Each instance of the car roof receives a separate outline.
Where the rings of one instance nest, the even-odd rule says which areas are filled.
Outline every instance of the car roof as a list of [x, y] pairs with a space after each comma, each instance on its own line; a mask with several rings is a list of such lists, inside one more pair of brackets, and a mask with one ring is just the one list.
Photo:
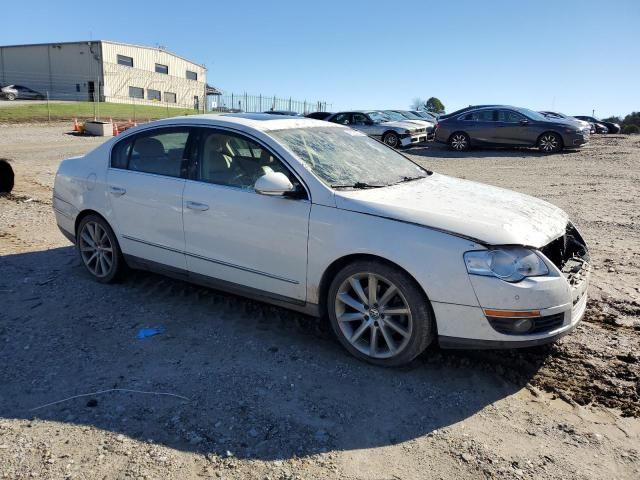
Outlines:
[[300, 116], [294, 116], [274, 115], [259, 113], [229, 113], [225, 114], [213, 114], [191, 115], [175, 117], [154, 121], [153, 123], [157, 125], [172, 124], [194, 124], [225, 126], [242, 126], [265, 132], [267, 131], [311, 127], [327, 127], [346, 128], [341, 125], [329, 123], [321, 120], [312, 119]]

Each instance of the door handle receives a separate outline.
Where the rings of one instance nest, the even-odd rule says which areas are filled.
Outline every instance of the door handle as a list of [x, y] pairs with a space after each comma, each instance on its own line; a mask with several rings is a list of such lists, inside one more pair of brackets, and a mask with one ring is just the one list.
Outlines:
[[126, 189], [121, 187], [114, 186], [110, 186], [109, 189], [110, 193], [115, 196], [121, 196], [125, 194], [126, 193]]
[[201, 211], [205, 211], [209, 209], [209, 205], [201, 203], [192, 201], [187, 201], [186, 203], [186, 207], [193, 210]]

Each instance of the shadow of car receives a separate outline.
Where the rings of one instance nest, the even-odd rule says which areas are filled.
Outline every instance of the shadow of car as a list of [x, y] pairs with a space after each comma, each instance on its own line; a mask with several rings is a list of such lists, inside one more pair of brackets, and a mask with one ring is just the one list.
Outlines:
[[[165, 445], [181, 451], [213, 452], [223, 456], [227, 450], [239, 458], [284, 459], [313, 455], [321, 451], [352, 450], [389, 445], [413, 439], [455, 423], [520, 390], [545, 360], [547, 351], [537, 349], [527, 359], [527, 368], [515, 363], [516, 384], [503, 380], [490, 364], [503, 365], [503, 360], [489, 360], [489, 368], [483, 368], [474, 353], [433, 351], [401, 369], [380, 369], [341, 354], [338, 342], [318, 327], [317, 321], [304, 315], [148, 273], [134, 271], [126, 282], [112, 285], [107, 293], [85, 273], [71, 247], [9, 255], [0, 258], [4, 287], [16, 288], [2, 306], [0, 334], [4, 337], [0, 360], [3, 381], [1, 419], [38, 419], [91, 427]], [[140, 327], [164, 326], [163, 334], [144, 339], [135, 338]], [[493, 356], [512, 362], [504, 351]]]

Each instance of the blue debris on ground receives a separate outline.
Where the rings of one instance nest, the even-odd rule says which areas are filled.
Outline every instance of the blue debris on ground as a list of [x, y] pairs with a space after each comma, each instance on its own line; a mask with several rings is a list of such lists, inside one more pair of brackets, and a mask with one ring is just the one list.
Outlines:
[[164, 327], [154, 327], [152, 328], [141, 328], [138, 332], [136, 338], [139, 339], [143, 339], [149, 337], [150, 337], [164, 333], [165, 330]]

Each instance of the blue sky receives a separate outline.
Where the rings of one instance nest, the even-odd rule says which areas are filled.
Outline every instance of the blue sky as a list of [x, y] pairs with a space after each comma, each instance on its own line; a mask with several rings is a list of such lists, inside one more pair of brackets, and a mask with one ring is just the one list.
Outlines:
[[352, 108], [407, 108], [414, 97], [437, 96], [449, 110], [477, 103], [506, 103], [538, 109], [553, 109], [570, 114], [618, 115], [640, 110], [640, 1], [573, 0], [414, 2], [328, 0], [314, 1], [146, 1], [132, 2], [110, 1], [101, 3], [100, 12], [91, 10], [88, 3], [31, 0], [28, 4], [31, 14], [16, 15], [1, 22], [0, 45], [94, 39], [103, 39], [150, 45], [159, 45], [209, 67], [208, 82], [226, 91], [243, 92], [331, 102], [334, 110]]

